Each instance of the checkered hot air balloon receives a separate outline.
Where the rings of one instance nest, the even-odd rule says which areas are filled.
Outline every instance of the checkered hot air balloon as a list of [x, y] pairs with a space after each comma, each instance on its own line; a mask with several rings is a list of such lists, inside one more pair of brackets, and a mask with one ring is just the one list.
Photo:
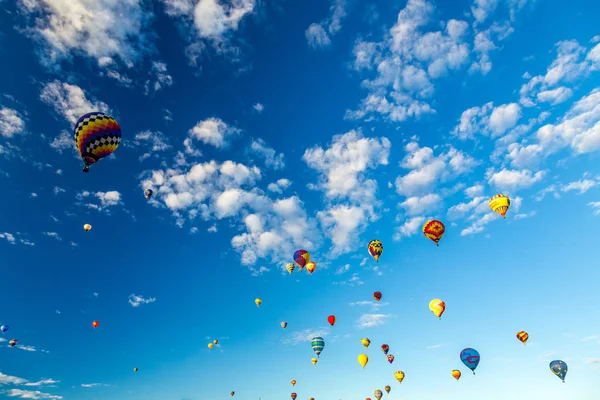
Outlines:
[[431, 240], [436, 243], [436, 246], [439, 246], [439, 242], [445, 232], [445, 226], [441, 221], [437, 220], [428, 220], [423, 226], [422, 230], [424, 235]]
[[311, 343], [312, 348], [318, 358], [320, 354], [324, 348], [325, 344], [324, 339], [321, 337], [313, 337]]
[[82, 172], [89, 172], [89, 166], [113, 153], [119, 145], [121, 140], [121, 129], [117, 121], [112, 117], [106, 114], [99, 112], [91, 112], [80, 117], [75, 125], [74, 132], [74, 138], [77, 149], [85, 165]]

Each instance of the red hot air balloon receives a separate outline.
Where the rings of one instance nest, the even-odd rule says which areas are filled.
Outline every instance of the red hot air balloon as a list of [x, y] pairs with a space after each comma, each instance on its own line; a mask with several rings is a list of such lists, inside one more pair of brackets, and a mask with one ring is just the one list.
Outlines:
[[382, 293], [380, 292], [374, 292], [373, 297], [374, 297], [376, 301], [380, 301], [382, 297]]
[[93, 328], [97, 328], [99, 326], [99, 322], [96, 320], [95, 319], [92, 323]]
[[334, 325], [336, 321], [336, 317], [333, 315], [329, 315], [327, 319], [330, 325], [333, 326], [334, 326]]

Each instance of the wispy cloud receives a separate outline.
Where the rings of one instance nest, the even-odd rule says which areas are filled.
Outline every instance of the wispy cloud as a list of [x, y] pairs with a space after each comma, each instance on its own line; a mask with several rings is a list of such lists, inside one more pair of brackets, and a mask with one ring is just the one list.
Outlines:
[[138, 307], [142, 304], [147, 304], [152, 303], [156, 301], [156, 298], [150, 297], [152, 298], [144, 298], [144, 297], [140, 295], [130, 294], [128, 300], [129, 304], [133, 307]]
[[323, 327], [319, 329], [306, 329], [302, 331], [293, 332], [290, 336], [286, 337], [283, 341], [284, 344], [298, 344], [298, 343], [311, 341], [312, 338], [316, 336], [324, 337], [328, 335], [329, 331]]
[[588, 364], [599, 364], [600, 362], [600, 358], [590, 358], [585, 361]]
[[357, 324], [359, 328], [366, 328], [378, 326], [385, 324], [386, 322], [391, 316], [390, 314], [364, 314], [358, 319]]
[[18, 397], [24, 399], [30, 399], [39, 400], [45, 399], [56, 400], [60, 400], [64, 398], [58, 395], [54, 395], [38, 391], [33, 391], [17, 389], [11, 389], [4, 392], [9, 397]]
[[426, 349], [436, 349], [442, 347], [442, 344], [437, 344], [435, 345], [427, 346]]
[[353, 273], [351, 277], [347, 280], [341, 281], [334, 281], [333, 284], [338, 285], [361, 286], [360, 285], [364, 284], [364, 282], [360, 280], [358, 273]]
[[53, 385], [57, 383], [60, 383], [60, 381], [57, 381], [51, 378], [47, 378], [49, 379], [43, 379], [37, 382], [29, 382], [25, 384], [25, 386], [34, 387], [42, 386], [45, 385]]
[[35, 347], [33, 346], [17, 345], [16, 348], [26, 351], [31, 352], [35, 352], [37, 351]]
[[43, 235], [53, 238], [59, 241], [63, 240], [62, 239], [58, 233], [54, 232], [42, 232]]

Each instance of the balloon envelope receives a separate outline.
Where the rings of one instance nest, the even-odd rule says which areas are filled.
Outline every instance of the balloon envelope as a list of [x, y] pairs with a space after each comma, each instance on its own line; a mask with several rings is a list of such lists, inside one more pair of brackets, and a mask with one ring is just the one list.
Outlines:
[[429, 220], [423, 225], [422, 230], [425, 236], [437, 244], [435, 245], [439, 247], [439, 242], [444, 234], [445, 232], [445, 226], [441, 221], [437, 220]]
[[389, 350], [389, 345], [385, 344], [384, 343], [381, 347], [382, 351], [387, 355]]
[[434, 299], [429, 303], [429, 307], [432, 312], [440, 319], [446, 308], [445, 302], [439, 299]]
[[295, 262], [300, 268], [304, 268], [306, 264], [306, 263], [310, 261], [310, 255], [306, 250], [300, 249], [295, 252], [293, 256]]
[[117, 121], [109, 115], [99, 112], [91, 112], [80, 117], [76, 123], [74, 130], [74, 137], [77, 149], [85, 165], [83, 171], [88, 172], [89, 166], [113, 153], [119, 145], [121, 140], [121, 129]]
[[323, 350], [325, 345], [324, 339], [321, 337], [313, 337], [311, 341], [311, 347], [318, 357]]
[[365, 368], [367, 364], [369, 359], [367, 355], [365, 354], [360, 354], [358, 357], [358, 361], [360, 365], [364, 368]]
[[528, 333], [524, 331], [521, 331], [517, 333], [517, 339], [523, 343], [525, 345], [529, 338], [529, 334]]
[[400, 384], [403, 380], [405, 376], [405, 375], [403, 371], [396, 371], [394, 374], [394, 376]]
[[470, 348], [466, 348], [461, 351], [460, 356], [461, 361], [470, 369], [473, 371], [473, 375], [480, 361], [480, 354], [474, 349]]
[[327, 319], [329, 324], [333, 327], [336, 321], [336, 317], [333, 315], [329, 315]]
[[373, 297], [378, 301], [380, 301], [382, 297], [382, 293], [380, 292], [374, 292]]
[[307, 271], [311, 274], [315, 271], [316, 267], [316, 263], [315, 263], [311, 261], [306, 263], [306, 267]]
[[368, 245], [368, 251], [369, 253], [376, 261], [377, 262], [383, 251], [383, 246], [381, 241], [377, 240], [371, 240]]
[[568, 367], [566, 363], [564, 361], [560, 360], [555, 360], [551, 362], [550, 362], [549, 366], [551, 371], [564, 382], [566, 375], [568, 371]]
[[3, 334], [4, 333], [9, 329], [9, 326], [7, 325], [4, 325], [0, 326], [0, 330]]
[[498, 194], [491, 197], [489, 201], [489, 207], [495, 212], [500, 215], [504, 218], [506, 218], [506, 214], [510, 206], [510, 199], [506, 196], [502, 194]]
[[453, 370], [452, 372], [452, 376], [457, 380], [459, 380], [461, 376], [461, 372], [458, 370]]

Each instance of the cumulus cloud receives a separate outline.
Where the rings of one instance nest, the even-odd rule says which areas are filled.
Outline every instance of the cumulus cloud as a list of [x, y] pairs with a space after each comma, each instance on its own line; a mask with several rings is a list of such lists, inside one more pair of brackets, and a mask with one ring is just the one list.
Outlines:
[[285, 190], [291, 185], [291, 181], [288, 180], [288, 179], [282, 178], [274, 182], [269, 184], [267, 188], [270, 191], [275, 193], [282, 194], [284, 190]]
[[0, 135], [1, 135], [7, 138], [11, 138], [17, 134], [23, 133], [25, 128], [25, 122], [21, 114], [17, 111], [13, 109], [5, 107], [0, 107]]
[[323, 48], [331, 45], [331, 37], [338, 33], [342, 27], [342, 22], [346, 15], [346, 0], [332, 0], [332, 4], [330, 8], [330, 16], [318, 23], [313, 23], [305, 30], [305, 36], [310, 47], [315, 48]]
[[260, 103], [257, 103], [253, 105], [253, 109], [258, 113], [262, 113], [264, 110], [264, 105]]
[[284, 155], [283, 153], [278, 153], [272, 148], [268, 146], [264, 140], [259, 138], [260, 139], [253, 139], [249, 149], [250, 153], [254, 155], [263, 159], [266, 166], [275, 170], [281, 169], [285, 166]]
[[209, 118], [197, 123], [189, 132], [189, 137], [202, 142], [205, 144], [219, 148], [226, 147], [229, 143], [229, 139], [233, 136], [239, 134], [240, 130], [227, 124], [219, 118]]
[[53, 108], [56, 112], [62, 116], [72, 125], [83, 115], [92, 111], [109, 112], [109, 108], [105, 103], [98, 101], [91, 102], [86, 96], [83, 90], [78, 86], [56, 80], [45, 85], [42, 90], [40, 96], [41, 100]]
[[488, 183], [502, 190], [513, 190], [530, 187], [541, 180], [545, 175], [545, 171], [541, 171], [534, 173], [529, 170], [511, 170], [504, 168], [502, 170], [495, 172], [492, 170], [488, 170], [489, 179]]
[[[121, 194], [117, 191], [99, 192], [93, 193], [86, 191], [77, 194], [76, 198], [81, 201], [89, 201], [86, 203], [79, 203], [91, 209], [108, 212], [107, 208], [123, 204], [121, 198]], [[100, 204], [88, 202], [94, 199], [100, 200]]]
[[62, 239], [58, 233], [54, 232], [42, 232], [44, 235], [55, 239], [59, 241], [63, 240]]
[[503, 135], [510, 129], [515, 127], [522, 114], [521, 107], [516, 103], [510, 103], [494, 107], [492, 101], [480, 107], [473, 107], [464, 111], [460, 118], [460, 122], [453, 130], [453, 135], [461, 139], [475, 139], [477, 134], [489, 135], [493, 138]]
[[44, 399], [59, 400], [63, 399], [63, 397], [58, 395], [53, 395], [46, 393], [38, 391], [33, 391], [17, 389], [10, 389], [4, 392], [8, 397], [18, 397], [24, 399], [36, 399], [34, 400], [40, 399], [40, 400]]

